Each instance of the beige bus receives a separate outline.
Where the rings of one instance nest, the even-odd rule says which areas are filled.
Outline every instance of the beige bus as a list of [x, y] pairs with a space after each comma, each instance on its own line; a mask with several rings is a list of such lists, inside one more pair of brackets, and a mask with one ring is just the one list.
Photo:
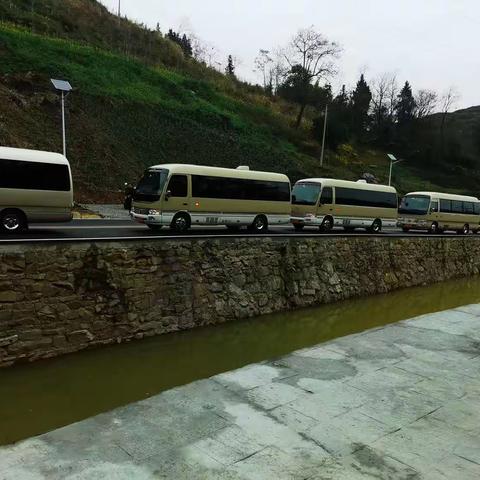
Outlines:
[[404, 231], [415, 230], [426, 230], [432, 233], [439, 233], [450, 230], [455, 231], [460, 234], [467, 234], [471, 231], [477, 233], [480, 228], [480, 200], [475, 197], [432, 192], [413, 192], [407, 194], [402, 200], [399, 209], [399, 225]]
[[335, 179], [312, 178], [301, 180], [296, 183], [292, 191], [292, 208], [291, 221], [297, 231], [301, 230], [306, 226], [318, 226], [321, 231], [328, 232], [335, 226], [342, 227], [347, 231], [352, 231], [358, 228], [363, 228], [370, 232], [377, 233], [381, 231], [383, 227], [394, 227], [397, 223], [398, 196], [395, 188], [388, 186], [369, 184], [364, 181], [355, 182]]
[[0, 147], [0, 230], [7, 233], [14, 233], [27, 229], [29, 223], [50, 222], [66, 222], [72, 219], [73, 196], [71, 171], [68, 160], [61, 154], [39, 151], [12, 148]]
[[269, 225], [289, 224], [291, 191], [289, 179], [284, 174], [250, 171], [247, 166], [233, 169], [181, 164], [166, 164], [149, 167], [135, 189], [131, 215], [133, 220], [145, 224], [153, 230], [159, 229], [163, 226], [168, 226], [176, 232], [184, 232], [194, 225], [223, 225], [232, 230], [238, 230], [242, 225], [258, 233], [266, 231]]

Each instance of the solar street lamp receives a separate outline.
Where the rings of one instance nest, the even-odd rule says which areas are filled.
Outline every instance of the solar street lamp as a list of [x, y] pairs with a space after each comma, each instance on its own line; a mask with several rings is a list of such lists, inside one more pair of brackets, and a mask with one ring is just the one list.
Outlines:
[[387, 154], [388, 157], [390, 161], [389, 181], [388, 185], [391, 186], [391, 182], [393, 165], [397, 163], [399, 163], [403, 161], [402, 159], [398, 160], [396, 158], [393, 154]]
[[56, 90], [61, 92], [62, 117], [62, 125], [63, 147], [63, 155], [66, 156], [66, 135], [65, 112], [65, 99], [72, 90], [72, 87], [68, 81], [63, 80], [51, 79], [52, 84]]

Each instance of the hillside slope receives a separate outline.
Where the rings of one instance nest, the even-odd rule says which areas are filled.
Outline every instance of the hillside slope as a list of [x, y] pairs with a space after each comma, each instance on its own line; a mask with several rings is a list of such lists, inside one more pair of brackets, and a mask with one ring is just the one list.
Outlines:
[[309, 159], [288, 141], [288, 129], [268, 109], [250, 105], [218, 93], [207, 83], [190, 79], [170, 71], [146, 67], [140, 63], [73, 43], [45, 38], [3, 27], [0, 31], [0, 144], [54, 150], [61, 149], [59, 102], [49, 83], [49, 77], [68, 78], [76, 89], [68, 98], [68, 150], [77, 183], [84, 192], [115, 189], [125, 180], [135, 179], [145, 167], [154, 163], [168, 162], [203, 163], [233, 167], [243, 163], [255, 168], [281, 170], [296, 178], [309, 170]]

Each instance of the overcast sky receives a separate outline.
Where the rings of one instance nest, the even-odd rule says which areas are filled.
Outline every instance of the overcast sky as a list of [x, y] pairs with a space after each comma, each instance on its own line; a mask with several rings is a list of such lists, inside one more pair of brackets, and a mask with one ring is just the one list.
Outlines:
[[[252, 72], [254, 60], [260, 48], [269, 49], [286, 44], [298, 29], [312, 25], [330, 39], [340, 43], [344, 50], [339, 63], [339, 75], [331, 82], [337, 90], [343, 83], [352, 88], [362, 71], [370, 79], [384, 72], [396, 74], [400, 83], [409, 80], [414, 89], [429, 88], [441, 93], [454, 85], [461, 96], [456, 108], [480, 104], [480, 0], [169, 0], [121, 0], [122, 13], [133, 19], [146, 23], [153, 28], [158, 21], [163, 32], [169, 28], [190, 30], [205, 41], [216, 46], [220, 53], [219, 58], [223, 63], [230, 52], [242, 61], [236, 72], [241, 78], [253, 81], [261, 80]], [[119, 0], [101, 0], [110, 10], [116, 10]]]

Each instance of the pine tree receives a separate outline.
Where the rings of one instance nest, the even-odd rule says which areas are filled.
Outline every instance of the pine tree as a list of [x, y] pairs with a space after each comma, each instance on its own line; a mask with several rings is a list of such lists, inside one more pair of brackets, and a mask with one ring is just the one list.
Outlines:
[[360, 138], [365, 133], [368, 125], [368, 115], [372, 98], [372, 94], [363, 74], [362, 74], [351, 97], [352, 121], [352, 129]]
[[235, 67], [232, 55], [230, 55], [228, 56], [227, 65], [225, 71], [226, 75], [231, 77], [235, 77]]
[[412, 91], [412, 89], [408, 81], [407, 81], [398, 96], [398, 100], [397, 104], [395, 108], [397, 124], [404, 125], [408, 123], [415, 118], [416, 103]]
[[181, 35], [170, 28], [166, 36], [167, 38], [172, 41], [179, 45], [183, 52], [186, 57], [191, 57], [193, 54], [193, 49], [191, 40], [185, 34]]

